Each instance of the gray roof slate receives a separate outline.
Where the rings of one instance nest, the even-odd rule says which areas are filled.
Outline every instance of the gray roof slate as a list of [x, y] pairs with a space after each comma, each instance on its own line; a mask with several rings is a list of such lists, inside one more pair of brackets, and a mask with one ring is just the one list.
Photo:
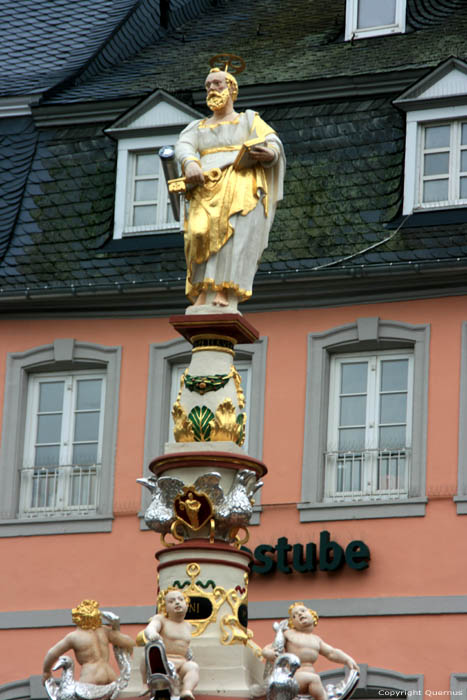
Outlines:
[[136, 0], [80, 0], [78, 5], [75, 0], [17, 0], [2, 4], [2, 20], [0, 24], [0, 61], [2, 68], [0, 79], [0, 96], [38, 93], [49, 89], [70, 76], [85, 65], [107, 39], [136, 3]]
[[[160, 86], [179, 95], [198, 88], [207, 57], [225, 48], [226, 36], [236, 36], [236, 49], [247, 59], [248, 69], [241, 77], [243, 84], [276, 80], [300, 79], [437, 64], [456, 49], [459, 55], [467, 54], [467, 2], [458, 0], [408, 0], [409, 34], [342, 43], [344, 0], [330, 4], [327, 0], [239, 0], [211, 5], [211, 0], [173, 0], [172, 30], [167, 32], [150, 26], [151, 15], [160, 4], [154, 0], [133, 2], [80, 1], [83, 11], [70, 31], [69, 54], [63, 48], [64, 13], [73, 14], [69, 0], [57, 0], [57, 15], [50, 12], [51, 5], [38, 0], [31, 17], [38, 47], [58, 21], [57, 37], [34, 54], [36, 64], [29, 77], [20, 73], [20, 60], [15, 63], [18, 89], [51, 88], [60, 80], [58, 90], [49, 90], [49, 103], [144, 95]], [[269, 106], [261, 114], [278, 131], [284, 143], [288, 161], [284, 200], [278, 209], [269, 244], [259, 268], [258, 278], [326, 268], [357, 269], [362, 266], [402, 265], [467, 259], [467, 219], [419, 226], [413, 217], [401, 220], [405, 126], [405, 116], [390, 103], [395, 96], [355, 98]], [[176, 244], [173, 236], [152, 238], [154, 245], [131, 249], [132, 241], [111, 247], [115, 193], [116, 143], [103, 133], [102, 125], [77, 125], [36, 129], [31, 118], [0, 119], [0, 294], [32, 289], [109, 288], [160, 284], [179, 287], [185, 274], [181, 236]], [[89, 42], [76, 39], [100, 8], [108, 10]], [[43, 29], [34, 26], [46, 4]], [[20, 9], [31, 5], [20, 0]]]
[[231, 51], [241, 55], [247, 63], [247, 70], [241, 75], [240, 86], [278, 82], [321, 79], [327, 77], [365, 75], [370, 73], [435, 66], [449, 55], [466, 55], [465, 36], [467, 32], [467, 6], [464, 0], [408, 0], [407, 9], [409, 32], [403, 35], [391, 35], [347, 42], [343, 41], [345, 18], [345, 0], [312, 0], [236, 0], [236, 3], [216, 3], [198, 17], [188, 19], [155, 43], [146, 45], [132, 57], [99, 72], [85, 72], [73, 83], [51, 96], [50, 102], [59, 103], [141, 96], [160, 88], [176, 93], [200, 89], [211, 56], [223, 51]]

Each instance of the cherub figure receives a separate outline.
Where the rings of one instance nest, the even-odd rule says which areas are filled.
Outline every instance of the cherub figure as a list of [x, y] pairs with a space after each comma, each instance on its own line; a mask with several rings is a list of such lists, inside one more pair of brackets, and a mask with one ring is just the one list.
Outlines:
[[[193, 661], [190, 647], [192, 627], [185, 617], [188, 609], [189, 599], [177, 588], [169, 587], [160, 597], [158, 614], [152, 617], [144, 630], [138, 635], [137, 642], [146, 644], [153, 641], [162, 640], [168, 660], [172, 664], [179, 676], [181, 685], [180, 699], [194, 700], [193, 692], [199, 680], [199, 668], [197, 663]], [[146, 672], [142, 669], [144, 677]]]
[[315, 611], [307, 608], [303, 602], [295, 602], [289, 608], [289, 627], [283, 633], [284, 641], [282, 650], [280, 644], [272, 643], [266, 646], [262, 651], [264, 658], [269, 661], [274, 662], [276, 658], [285, 652], [296, 655], [299, 659], [301, 664], [294, 677], [299, 684], [299, 694], [307, 694], [318, 700], [328, 700], [328, 696], [317, 673], [313, 667], [320, 653], [333, 662], [345, 664], [349, 669], [358, 671], [359, 667], [353, 658], [341, 650], [330, 646], [314, 633], [319, 617]]
[[[72, 681], [77, 686], [90, 688], [96, 686], [102, 689], [102, 694], [97, 689], [93, 689], [93, 697], [115, 697], [119, 689], [125, 687], [128, 681], [130, 669], [129, 658], [133, 651], [134, 640], [119, 631], [119, 618], [111, 612], [100, 611], [98, 601], [85, 599], [77, 607], [72, 609], [72, 619], [78, 628], [68, 634], [48, 651], [44, 659], [42, 679], [49, 693], [60, 695], [60, 687], [57, 691], [52, 674], [52, 670], [73, 666], [72, 660], [62, 655], [73, 649], [76, 658], [81, 667], [79, 682]], [[113, 646], [115, 655], [122, 675], [118, 678], [109, 661], [109, 643]], [[102, 626], [102, 616], [111, 623], [111, 627]]]

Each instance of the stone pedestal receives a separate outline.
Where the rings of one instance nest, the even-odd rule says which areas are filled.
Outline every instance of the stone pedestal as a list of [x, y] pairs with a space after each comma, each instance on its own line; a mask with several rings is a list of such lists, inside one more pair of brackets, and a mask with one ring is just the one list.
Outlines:
[[[237, 343], [256, 342], [259, 333], [239, 314], [198, 314], [171, 317], [170, 322], [193, 346], [191, 361], [182, 378], [179, 394], [173, 408], [174, 424], [174, 442], [166, 443], [164, 454], [151, 461], [150, 470], [154, 476], [145, 483], [153, 489], [152, 511], [146, 522], [157, 532], [164, 532], [163, 547], [156, 552], [158, 564], [158, 588], [161, 593], [174, 586], [189, 596], [190, 603], [186, 618], [193, 626], [192, 651], [200, 669], [200, 681], [196, 690], [196, 696], [251, 697], [253, 686], [261, 683], [264, 667], [259, 650], [248, 627], [248, 577], [251, 555], [239, 547], [248, 540], [248, 524], [252, 511], [252, 498], [267, 470], [263, 463], [247, 455], [242, 448], [245, 421], [244, 400], [240, 377], [234, 367], [234, 348]], [[136, 653], [132, 677], [125, 697], [143, 689], [139, 671], [141, 648]]]

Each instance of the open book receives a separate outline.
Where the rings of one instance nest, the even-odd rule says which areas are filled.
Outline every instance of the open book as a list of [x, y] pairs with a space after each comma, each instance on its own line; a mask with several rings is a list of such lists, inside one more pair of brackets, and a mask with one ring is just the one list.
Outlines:
[[240, 150], [235, 160], [233, 165], [235, 170], [239, 170], [245, 168], [252, 167], [257, 164], [257, 161], [251, 156], [250, 151], [253, 148], [257, 146], [262, 146], [266, 147], [267, 145], [263, 138], [256, 138], [245, 141]]

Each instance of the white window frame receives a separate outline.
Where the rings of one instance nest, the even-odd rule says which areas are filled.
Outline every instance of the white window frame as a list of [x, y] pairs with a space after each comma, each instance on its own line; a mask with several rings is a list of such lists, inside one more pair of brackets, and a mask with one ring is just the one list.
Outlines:
[[[322, 332], [309, 334], [302, 481], [302, 498], [298, 506], [301, 522], [318, 522], [338, 520], [417, 516], [424, 516], [426, 506], [426, 453], [428, 406], [429, 338], [430, 325], [414, 325], [370, 317], [357, 319], [355, 323], [328, 329]], [[407, 496], [396, 498], [337, 500], [325, 500], [325, 455], [327, 451], [330, 370], [332, 357], [345, 353], [378, 353], [384, 350], [402, 354], [413, 352], [413, 392], [411, 464]]]
[[398, 33], [404, 33], [406, 28], [406, 0], [395, 0], [395, 22], [390, 25], [383, 25], [370, 27], [359, 29], [357, 25], [358, 19], [358, 6], [359, 0], [346, 0], [346, 15], [345, 40], [360, 39]]
[[[162, 216], [157, 218], [153, 225], [132, 226], [131, 221], [133, 209], [133, 193], [134, 189], [136, 156], [140, 154], [158, 153], [159, 148], [166, 145], [175, 144], [179, 134], [173, 133], [159, 136], [123, 138], [119, 140], [118, 150], [114, 230], [114, 239], [120, 239], [137, 235], [150, 235], [180, 231], [183, 225], [182, 218], [178, 221], [168, 222]], [[165, 197], [162, 203], [165, 211], [169, 201], [168, 192], [162, 168], [160, 164], [158, 194], [165, 191]], [[158, 198], [157, 203], [159, 213], [161, 210], [161, 202]]]
[[[461, 175], [467, 178], [467, 171], [460, 171], [461, 151], [467, 151], [467, 144], [461, 145], [462, 124], [467, 124], [467, 116], [463, 119], [428, 122], [418, 122], [417, 150], [416, 191], [414, 205], [414, 210], [421, 210], [440, 209], [467, 206], [467, 197], [461, 199], [459, 182]], [[435, 153], [437, 152], [449, 152], [449, 169], [446, 178], [442, 174], [438, 175], [424, 176], [423, 166], [425, 153]], [[424, 145], [425, 139], [424, 135], [427, 127], [450, 126], [450, 143], [449, 147], [434, 149], [426, 149]], [[423, 202], [423, 185], [426, 180], [448, 179], [448, 199], [430, 202]]]
[[[28, 385], [28, 396], [26, 414], [24, 455], [21, 476], [19, 513], [21, 517], [62, 516], [73, 512], [82, 515], [96, 514], [99, 497], [101, 473], [106, 381], [105, 374], [97, 370], [91, 372], [47, 373], [30, 375]], [[74, 464], [72, 459], [74, 443], [74, 419], [77, 412], [76, 403], [78, 382], [96, 378], [102, 380], [99, 409], [99, 424], [96, 459], [94, 463], [84, 465]], [[61, 418], [61, 432], [58, 464], [43, 466], [35, 466], [35, 451], [39, 409], [39, 395], [41, 384], [51, 381], [64, 381], [64, 391]], [[72, 503], [72, 494], [76, 488], [85, 492], [92, 487], [95, 497], [91, 502], [90, 492], [80, 505]], [[52, 497], [44, 499], [37, 494], [41, 486], [47, 489]]]
[[[327, 449], [325, 461], [325, 501], [346, 501], [366, 499], [371, 500], [387, 498], [404, 498], [408, 496], [408, 476], [410, 468], [412, 437], [413, 375], [413, 352], [384, 351], [377, 353], [345, 353], [332, 356], [330, 363], [329, 399]], [[378, 446], [379, 405], [381, 370], [382, 362], [387, 359], [400, 360], [408, 360], [406, 432], [406, 443], [404, 448], [391, 450]], [[365, 445], [358, 453], [338, 449], [338, 436], [340, 401], [340, 394], [339, 390], [342, 364], [352, 362], [368, 361], [368, 368], [366, 394]], [[391, 489], [378, 489], [376, 485], [378, 480], [378, 468], [380, 459], [404, 460], [405, 479], [403, 484]], [[337, 491], [337, 470], [342, 463], [351, 469], [354, 465], [362, 470], [361, 482], [362, 490]]]
[[[112, 528], [114, 466], [118, 418], [118, 405], [121, 351], [121, 347], [110, 347], [76, 341], [72, 338], [56, 339], [53, 344], [31, 348], [23, 352], [8, 353], [6, 370], [0, 466], [3, 487], [0, 491], [0, 537], [77, 533], [84, 532], [110, 532]], [[97, 506], [87, 510], [36, 514], [35, 518], [27, 517], [21, 512], [20, 494], [21, 472], [30, 430], [27, 420], [31, 378], [59, 373], [63, 375], [78, 372], [84, 377], [94, 373], [105, 374], [106, 389], [102, 407], [102, 448], [100, 474], [101, 485]]]

